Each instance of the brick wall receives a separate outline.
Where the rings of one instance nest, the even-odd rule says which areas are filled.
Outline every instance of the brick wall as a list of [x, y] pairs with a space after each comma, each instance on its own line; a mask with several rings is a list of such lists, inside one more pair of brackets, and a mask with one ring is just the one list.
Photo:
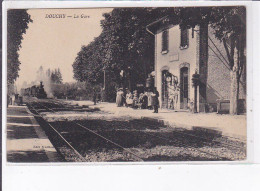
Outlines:
[[[213, 29], [209, 27], [208, 38], [208, 69], [207, 90], [207, 102], [214, 107], [216, 106], [216, 100], [219, 99], [230, 99], [230, 86], [231, 82], [230, 77], [230, 71], [229, 67], [228, 58], [227, 58], [223, 43], [216, 39], [213, 33]], [[245, 99], [246, 97], [246, 91], [243, 84], [243, 81], [245, 81], [245, 78], [241, 77], [240, 90], [240, 99]]]
[[[165, 54], [160, 53], [162, 49], [161, 44], [161, 31], [155, 35], [155, 72], [156, 70], [155, 84], [161, 96], [162, 94], [162, 89], [161, 84], [162, 78], [161, 74], [162, 70], [167, 70], [179, 78], [180, 70], [180, 65], [184, 63], [189, 63], [189, 84], [192, 84], [191, 80], [196, 68], [199, 69], [200, 77], [203, 84], [199, 87], [198, 96], [198, 107], [200, 112], [203, 112], [207, 110], [205, 106], [206, 103], [211, 105], [211, 111], [216, 111], [216, 107], [217, 99], [230, 99], [230, 72], [229, 65], [223, 43], [216, 39], [213, 33], [213, 29], [209, 27], [205, 28], [197, 27], [195, 29], [194, 38], [192, 38], [192, 30], [189, 31], [189, 48], [182, 50], [179, 48], [180, 42], [180, 31], [179, 26], [169, 27], [169, 51]], [[246, 97], [245, 83], [240, 83], [240, 99], [245, 99]], [[189, 98], [194, 99], [194, 91], [191, 85], [189, 87]], [[172, 55], [177, 55], [177, 60], [172, 60]], [[245, 75], [240, 78], [242, 82], [246, 80]]]

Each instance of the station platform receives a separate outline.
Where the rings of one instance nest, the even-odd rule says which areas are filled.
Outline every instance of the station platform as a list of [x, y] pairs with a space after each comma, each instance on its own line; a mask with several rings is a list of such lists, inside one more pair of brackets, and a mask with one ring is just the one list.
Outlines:
[[7, 108], [7, 130], [6, 128], [7, 138], [6, 146], [7, 152], [7, 162], [13, 162], [22, 163], [33, 162], [37, 163], [42, 162], [61, 162], [62, 160], [61, 156], [57, 152], [56, 150], [48, 138], [43, 130], [34, 118], [33, 114], [30, 112], [26, 106], [12, 106], [12, 105]]
[[215, 113], [193, 113], [181, 111], [177, 111], [165, 109], [159, 109], [159, 113], [153, 113], [153, 110], [141, 109], [135, 109], [123, 107], [117, 107], [115, 103], [101, 103], [91, 107], [96, 107], [103, 111], [112, 112], [117, 115], [127, 115], [131, 116], [135, 118], [140, 118], [145, 120], [148, 122], [152, 122], [154, 121], [170, 127], [177, 128], [181, 127], [190, 130], [197, 130], [201, 131], [214, 133], [219, 134], [244, 141], [248, 140], [247, 139], [247, 124], [246, 115], [228, 115], [230, 114], [223, 115]]
[[247, 115], [231, 115], [227, 114], [207, 113], [193, 113], [181, 111], [177, 111], [165, 109], [159, 109], [159, 113], [153, 113], [153, 110], [141, 109], [135, 109], [123, 107], [117, 107], [115, 103], [100, 102], [95, 105], [90, 101], [66, 101], [71, 104], [84, 105], [88, 105], [91, 109], [96, 108], [102, 111], [108, 112], [118, 116], [124, 117], [128, 116], [134, 118], [138, 118], [146, 120], [148, 122], [158, 122], [162, 124], [173, 128], [177, 128], [181, 127], [190, 130], [198, 130], [203, 131], [220, 134], [226, 136], [244, 141], [248, 140], [247, 139]]

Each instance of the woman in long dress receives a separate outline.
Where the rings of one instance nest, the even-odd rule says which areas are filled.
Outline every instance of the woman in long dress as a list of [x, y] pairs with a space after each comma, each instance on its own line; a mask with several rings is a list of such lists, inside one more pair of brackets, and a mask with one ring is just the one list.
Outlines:
[[138, 107], [137, 103], [138, 105], [138, 93], [136, 89], [133, 93], [133, 108], [137, 108]]
[[133, 105], [133, 96], [131, 92], [129, 91], [126, 96], [126, 103], [127, 107], [132, 107]]
[[117, 92], [116, 101], [117, 107], [121, 107], [123, 104], [123, 90], [120, 88]]
[[152, 93], [149, 89], [145, 94], [146, 94], [147, 98], [147, 107], [148, 109], [152, 109], [152, 95], [151, 97]]

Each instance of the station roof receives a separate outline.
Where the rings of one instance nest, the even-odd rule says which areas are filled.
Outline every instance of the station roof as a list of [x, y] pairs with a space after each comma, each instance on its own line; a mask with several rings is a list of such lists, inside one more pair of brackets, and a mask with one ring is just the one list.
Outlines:
[[166, 16], [148, 25], [147, 26], [146, 28], [148, 32], [155, 34], [163, 30], [171, 27], [172, 26], [179, 24], [179, 19], [177, 17], [171, 16]]

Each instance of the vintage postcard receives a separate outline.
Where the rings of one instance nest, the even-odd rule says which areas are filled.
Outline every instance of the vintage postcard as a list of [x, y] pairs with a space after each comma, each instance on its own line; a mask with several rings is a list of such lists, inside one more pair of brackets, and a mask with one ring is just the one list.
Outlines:
[[6, 11], [7, 40], [6, 53], [6, 109], [6, 159], [8, 163], [36, 163], [77, 162], [82, 163], [101, 162], [118, 163], [153, 162], [232, 161], [243, 162], [247, 161], [247, 67], [247, 6], [235, 5], [233, 6], [203, 6], [189, 7], [185, 6], [165, 7], [126, 7], [56, 8], [11, 8]]

